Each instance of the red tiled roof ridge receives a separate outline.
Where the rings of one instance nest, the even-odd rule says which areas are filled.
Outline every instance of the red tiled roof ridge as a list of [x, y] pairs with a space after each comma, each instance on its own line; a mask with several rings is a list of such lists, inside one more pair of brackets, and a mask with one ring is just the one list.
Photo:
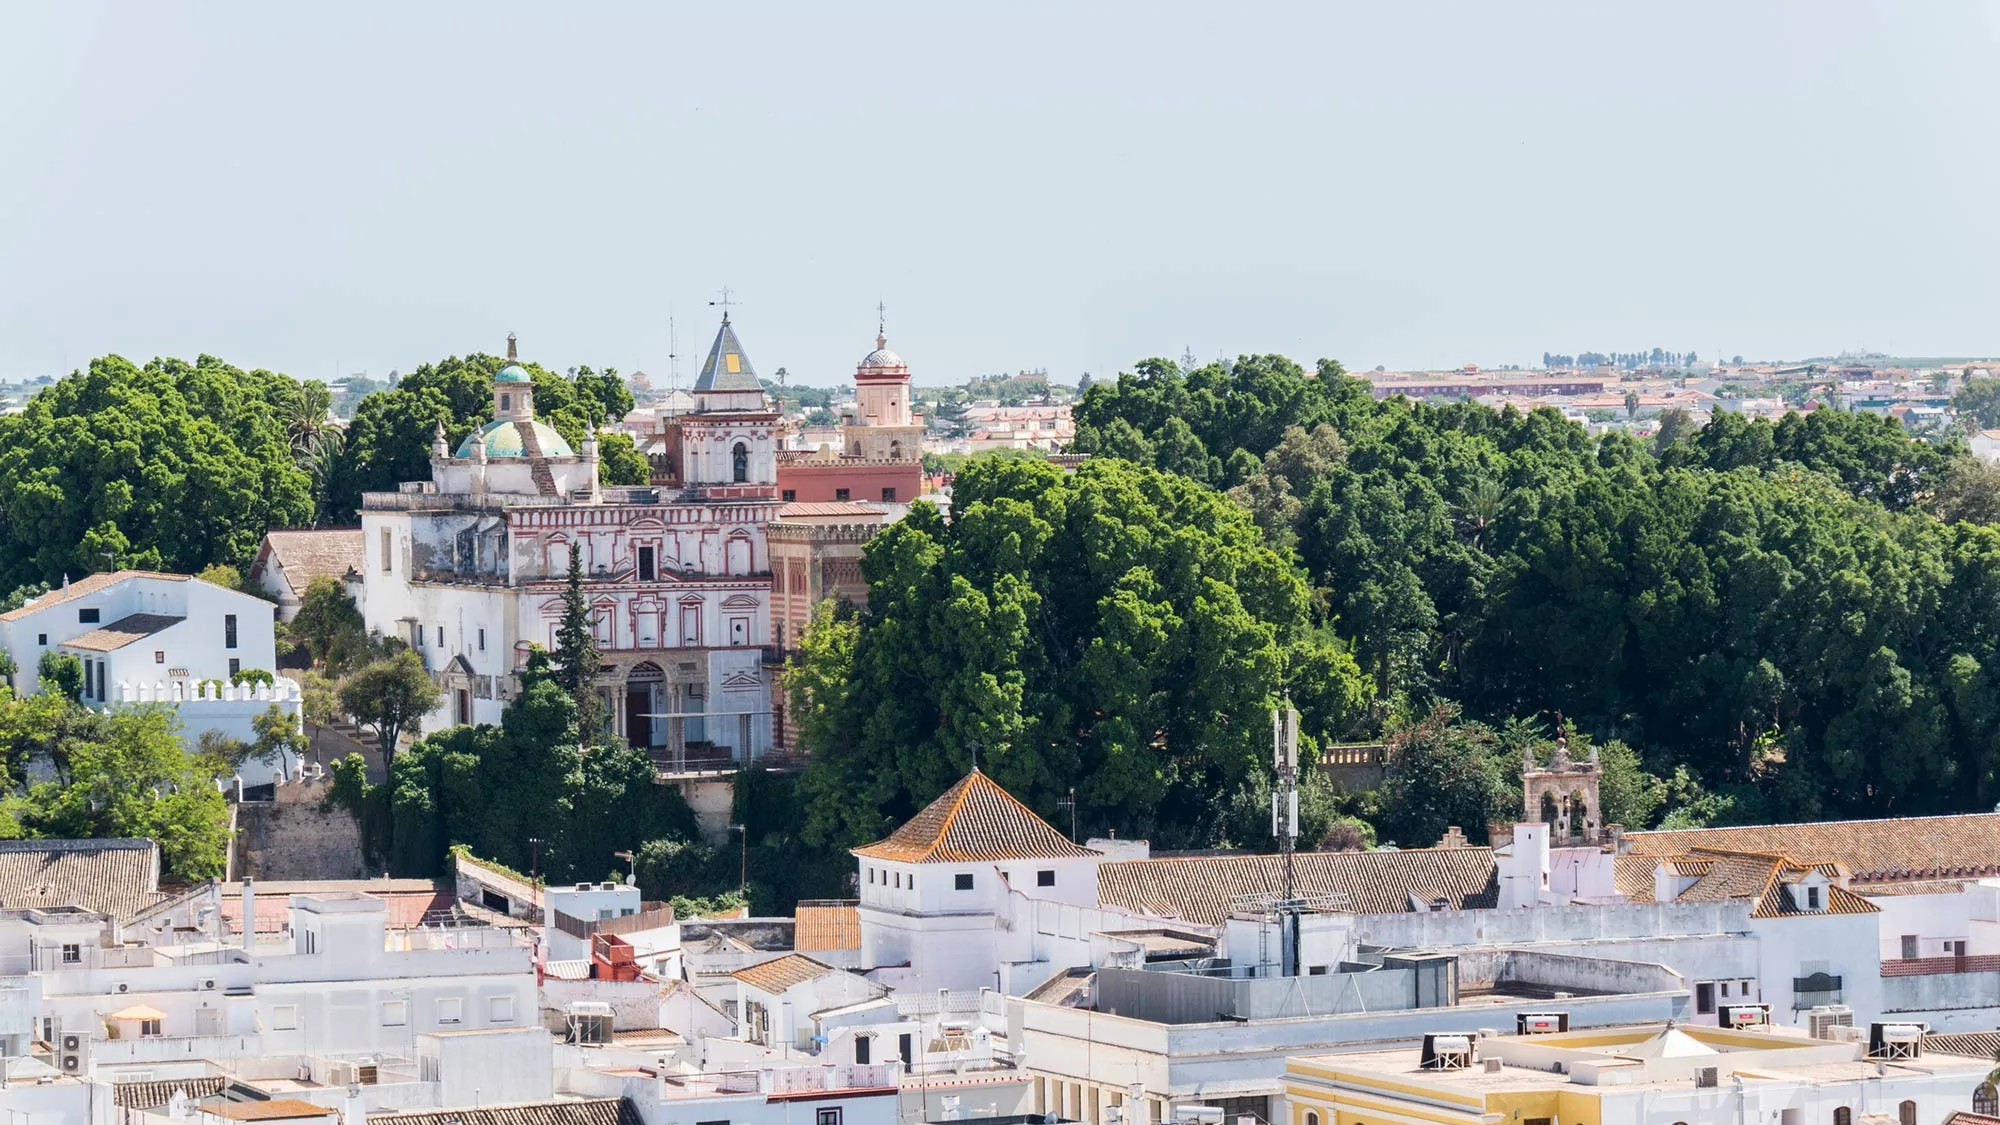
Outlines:
[[183, 582], [199, 580], [189, 575], [141, 570], [119, 570], [121, 571], [95, 573], [37, 596], [35, 600], [16, 609], [0, 614], [0, 620], [10, 621], [22, 619], [34, 612], [100, 591], [124, 580], [135, 578], [151, 578]]
[[[978, 862], [1029, 859], [1081, 858], [1102, 854], [1069, 840], [975, 766], [964, 778], [883, 839], [852, 850], [856, 856], [902, 862]], [[976, 800], [994, 804], [991, 809], [978, 809]]]

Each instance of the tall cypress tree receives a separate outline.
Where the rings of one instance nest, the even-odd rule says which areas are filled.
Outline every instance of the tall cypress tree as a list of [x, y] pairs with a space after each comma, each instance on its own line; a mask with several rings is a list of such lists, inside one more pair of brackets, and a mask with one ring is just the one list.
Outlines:
[[563, 612], [550, 662], [555, 679], [574, 700], [580, 742], [589, 743], [601, 733], [604, 723], [603, 708], [594, 681], [602, 665], [602, 658], [596, 646], [591, 609], [584, 595], [579, 546], [572, 544], [567, 573], [567, 584], [563, 599]]

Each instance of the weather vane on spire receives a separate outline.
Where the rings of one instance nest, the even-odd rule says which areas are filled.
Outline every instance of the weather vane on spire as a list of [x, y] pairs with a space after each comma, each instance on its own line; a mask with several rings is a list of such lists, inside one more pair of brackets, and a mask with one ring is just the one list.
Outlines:
[[723, 308], [723, 316], [725, 324], [729, 319], [729, 309], [740, 303], [732, 299], [732, 290], [725, 285], [720, 291], [720, 299], [708, 302], [711, 307], [719, 306]]
[[886, 346], [886, 303], [878, 299], [878, 338], [877, 343], [878, 349]]

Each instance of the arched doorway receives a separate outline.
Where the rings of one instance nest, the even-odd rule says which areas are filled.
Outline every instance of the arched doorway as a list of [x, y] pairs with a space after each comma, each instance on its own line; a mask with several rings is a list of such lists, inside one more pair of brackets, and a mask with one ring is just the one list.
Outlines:
[[628, 744], [634, 747], [647, 749], [661, 742], [659, 721], [652, 717], [666, 710], [660, 704], [665, 675], [658, 665], [650, 661], [643, 661], [633, 667], [627, 676], [625, 700], [625, 728]]

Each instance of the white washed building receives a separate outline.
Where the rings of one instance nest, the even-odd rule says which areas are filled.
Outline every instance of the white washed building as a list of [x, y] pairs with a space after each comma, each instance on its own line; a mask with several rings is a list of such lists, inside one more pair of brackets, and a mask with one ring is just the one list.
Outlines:
[[696, 410], [676, 420], [648, 487], [600, 487], [595, 437], [573, 452], [559, 434], [533, 417], [533, 379], [513, 360], [493, 378], [493, 419], [451, 450], [440, 431], [432, 454], [432, 479], [363, 498], [362, 610], [369, 629], [410, 642], [445, 690], [445, 703], [423, 726], [498, 722], [532, 646], [554, 646], [570, 556], [577, 549], [605, 663], [600, 683], [616, 731], [669, 760], [741, 761], [770, 748], [770, 579], [763, 529], [778, 507], [775, 470], [778, 419], [726, 317], [695, 388]]
[[[38, 666], [43, 654], [52, 651], [76, 657], [84, 669], [83, 703], [100, 708], [136, 703], [169, 703], [176, 709], [189, 745], [210, 729], [246, 742], [255, 738], [250, 721], [274, 704], [292, 716], [299, 715], [299, 691], [294, 681], [275, 677], [274, 607], [270, 602], [185, 575], [138, 571], [120, 571], [89, 575], [0, 616], [0, 643], [14, 660], [13, 688], [23, 695], [40, 690]], [[262, 772], [295, 774], [296, 761], [247, 766], [246, 782], [270, 781]], [[231, 676], [250, 669], [274, 674], [274, 684], [231, 687]]]

